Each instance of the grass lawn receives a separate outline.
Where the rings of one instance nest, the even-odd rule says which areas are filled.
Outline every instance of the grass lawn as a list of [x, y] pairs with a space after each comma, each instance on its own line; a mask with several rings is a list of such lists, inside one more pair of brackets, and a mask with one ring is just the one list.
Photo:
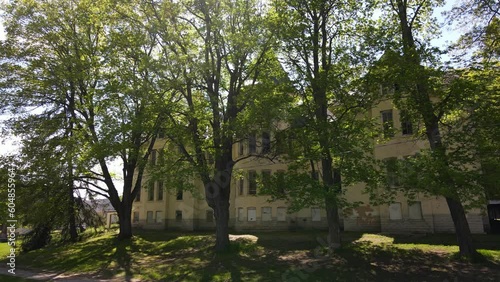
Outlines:
[[11, 247], [9, 246], [7, 242], [1, 242], [0, 245], [0, 258], [2, 259], [6, 257], [10, 252]]
[[89, 276], [103, 278], [134, 278], [146, 281], [394, 281], [398, 280], [417, 281], [500, 281], [500, 236], [488, 235], [479, 235], [474, 237], [486, 260], [480, 263], [474, 263], [457, 260], [453, 255], [459, 250], [455, 245], [455, 235], [401, 235], [395, 236], [347, 232], [343, 234], [344, 246], [330, 255], [324, 247], [325, 232], [251, 232], [258, 239], [256, 243], [243, 237], [233, 242], [231, 252], [215, 255], [212, 251], [214, 236], [210, 233], [181, 233], [161, 231], [136, 231], [133, 239], [128, 241], [116, 241], [114, 233], [104, 233], [76, 244], [61, 246], [53, 246], [17, 256], [18, 267], [63, 271], [70, 273], [88, 273]]

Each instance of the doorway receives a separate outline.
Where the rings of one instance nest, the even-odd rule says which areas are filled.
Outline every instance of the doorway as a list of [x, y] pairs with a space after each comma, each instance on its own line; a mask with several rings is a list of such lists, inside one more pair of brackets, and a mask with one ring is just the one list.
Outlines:
[[493, 234], [500, 234], [500, 204], [489, 204], [487, 207], [488, 211], [488, 215], [490, 224], [490, 232]]

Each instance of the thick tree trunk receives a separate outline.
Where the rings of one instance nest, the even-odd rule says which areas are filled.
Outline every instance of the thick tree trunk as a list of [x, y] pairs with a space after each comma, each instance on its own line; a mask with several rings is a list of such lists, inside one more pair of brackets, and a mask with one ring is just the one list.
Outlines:
[[[338, 210], [337, 198], [339, 191], [337, 188], [340, 183], [336, 183], [334, 173], [332, 156], [330, 150], [331, 146], [329, 132], [330, 125], [328, 108], [330, 100], [327, 97], [327, 88], [329, 75], [332, 65], [328, 58], [328, 53], [331, 53], [331, 47], [328, 42], [329, 31], [327, 29], [329, 18], [329, 13], [327, 5], [322, 5], [318, 11], [320, 16], [313, 19], [312, 52], [312, 66], [314, 78], [311, 82], [312, 93], [315, 107], [314, 111], [317, 124], [317, 132], [319, 139], [319, 143], [322, 155], [321, 159], [322, 171], [322, 178], [325, 191], [325, 205], [329, 232], [328, 237], [329, 249], [335, 249], [341, 247], [340, 224], [340, 220]], [[310, 62], [305, 63], [310, 65]]]
[[336, 183], [335, 180], [339, 178], [336, 171], [332, 168], [332, 161], [331, 157], [325, 157], [322, 161], [323, 183], [326, 189], [325, 204], [327, 216], [328, 230], [329, 230], [328, 237], [328, 244], [330, 249], [336, 249], [341, 246], [340, 223], [340, 219], [338, 210], [338, 206], [336, 202], [336, 198], [338, 193], [338, 187], [340, 187], [340, 183]]
[[338, 209], [339, 208], [335, 205], [326, 208], [326, 212], [328, 225], [328, 244], [331, 250], [332, 249], [336, 249], [340, 247], [341, 246], [340, 221]]
[[[229, 201], [230, 191], [230, 187], [233, 164], [232, 159], [231, 150], [225, 150], [225, 152], [220, 159], [216, 160], [217, 173], [210, 182], [208, 178], [204, 179], [209, 183], [205, 183], [205, 194], [208, 205], [214, 210], [214, 214], [216, 221], [216, 237], [215, 252], [223, 252], [229, 250], [230, 245], [229, 238], [229, 209], [230, 205]], [[231, 146], [227, 146], [227, 148], [231, 148]]]
[[[440, 155], [446, 163], [446, 147], [442, 144], [439, 126], [439, 119], [434, 110], [433, 104], [430, 98], [428, 84], [429, 78], [424, 68], [421, 63], [421, 58], [416, 47], [411, 24], [408, 22], [407, 1], [397, 0], [397, 9], [400, 26], [402, 31], [403, 53], [406, 66], [413, 69], [412, 79], [416, 86], [416, 90], [411, 97], [424, 121], [427, 137], [432, 151]], [[472, 238], [463, 206], [459, 200], [449, 197], [445, 197], [453, 220], [461, 256], [473, 256], [477, 254], [472, 242]], [[446, 172], [439, 177], [444, 177], [447, 181], [443, 182], [453, 183], [453, 178]]]
[[461, 256], [470, 257], [476, 256], [477, 254], [476, 250], [473, 244], [472, 239], [471, 233], [465, 213], [463, 206], [462, 206], [461, 202], [449, 197], [445, 197], [454, 223], [455, 231], [459, 247], [459, 251]]
[[229, 229], [228, 225], [229, 221], [229, 204], [221, 203], [214, 208], [214, 213], [216, 220], [216, 237], [215, 252], [222, 252], [228, 250], [229, 246]]
[[208, 185], [205, 185], [206, 200], [209, 206], [213, 209], [216, 222], [216, 237], [215, 252], [223, 252], [228, 250], [230, 245], [229, 240], [229, 197], [230, 181], [231, 177], [229, 172], [220, 169], [213, 182], [212, 180]]
[[119, 224], [119, 232], [118, 239], [120, 240], [124, 240], [132, 238], [132, 230], [131, 215], [132, 205], [127, 205], [124, 203], [122, 203], [122, 207], [121, 212], [118, 212]]
[[[447, 203], [453, 220], [459, 251], [461, 256], [472, 257], [478, 255], [472, 241], [472, 236], [465, 213], [465, 209], [459, 200], [451, 197], [445, 197]], [[436, 120], [435, 122], [426, 124], [428, 140], [432, 151], [437, 152], [445, 161], [446, 164], [446, 149], [442, 143], [438, 124]], [[449, 174], [445, 171], [441, 176], [448, 180], [447, 183], [453, 183], [453, 180]]]
[[69, 230], [69, 234], [70, 238], [69, 238], [71, 242], [76, 242], [78, 239], [78, 233], [76, 224], [75, 203], [75, 199], [73, 193], [73, 188], [71, 185], [68, 191], [68, 210]]

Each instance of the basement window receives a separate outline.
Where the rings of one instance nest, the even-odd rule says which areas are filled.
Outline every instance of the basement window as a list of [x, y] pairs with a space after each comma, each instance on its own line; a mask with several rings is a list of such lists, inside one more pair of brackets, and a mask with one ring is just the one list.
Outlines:
[[247, 220], [250, 221], [256, 221], [256, 208], [254, 207], [249, 207], [247, 210]]
[[409, 218], [412, 219], [422, 219], [422, 213], [421, 202], [419, 201], [415, 202], [414, 202], [410, 205], [409, 206]]
[[389, 205], [389, 216], [390, 220], [401, 220], [402, 218], [401, 203], [397, 202]]
[[272, 219], [272, 207], [262, 207], [261, 213], [262, 213], [261, 217], [262, 221], [271, 221]]
[[153, 211], [147, 211], [147, 223], [153, 223], [154, 221], [153, 215]]
[[161, 211], [156, 211], [156, 223], [162, 223], [163, 221], [163, 212]]
[[238, 221], [243, 221], [244, 219], [244, 209], [242, 208], [238, 208]]
[[178, 210], [176, 210], [175, 215], [176, 215], [175, 219], [177, 220], [175, 221], [182, 221], [183, 215], [182, 216], [182, 211]]
[[285, 207], [278, 207], [277, 210], [277, 221], [286, 221], [286, 214], [287, 208]]
[[321, 216], [320, 209], [318, 208], [311, 208], [311, 215], [312, 221], [321, 221]]

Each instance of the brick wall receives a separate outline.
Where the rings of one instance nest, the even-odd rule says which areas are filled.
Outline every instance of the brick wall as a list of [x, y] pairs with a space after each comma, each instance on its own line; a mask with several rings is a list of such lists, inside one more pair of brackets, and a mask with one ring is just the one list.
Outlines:
[[356, 216], [352, 217], [353, 216], [349, 217], [344, 218], [344, 230], [347, 231], [363, 231], [380, 232], [381, 230], [381, 224], [380, 217], [378, 216], [372, 216], [369, 218]]
[[405, 218], [398, 220], [392, 220], [387, 217], [381, 217], [381, 231], [388, 233], [434, 233], [433, 226], [433, 215], [425, 215], [420, 219], [411, 219]]

